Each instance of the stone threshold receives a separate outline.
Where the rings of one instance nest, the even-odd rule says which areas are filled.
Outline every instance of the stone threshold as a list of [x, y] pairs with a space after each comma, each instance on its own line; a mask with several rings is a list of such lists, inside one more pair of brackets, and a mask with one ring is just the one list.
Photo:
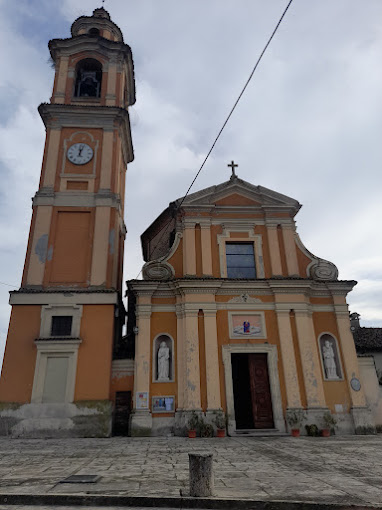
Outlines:
[[71, 507], [75, 510], [77, 506], [88, 507], [119, 507], [160, 508], [191, 509], [263, 510], [350, 510], [382, 510], [382, 505], [375, 505], [371, 504], [363, 505], [344, 503], [329, 503], [294, 501], [274, 501], [269, 498], [261, 500], [211, 497], [207, 498], [175, 497], [113, 496], [61, 494], [57, 495], [47, 494], [0, 494], [0, 505], [9, 505], [11, 510], [13, 505], [36, 506], [60, 506]]
[[281, 432], [277, 429], [238, 429], [229, 435], [232, 437], [285, 437], [290, 435], [284, 432]]

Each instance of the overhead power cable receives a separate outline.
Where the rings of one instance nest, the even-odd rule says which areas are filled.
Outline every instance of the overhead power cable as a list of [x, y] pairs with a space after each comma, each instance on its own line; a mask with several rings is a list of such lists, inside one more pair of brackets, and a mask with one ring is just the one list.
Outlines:
[[0, 282], [0, 285], [2, 285], [10, 287], [15, 288], [17, 289], [18, 287], [14, 285], [8, 283], [2, 282]]
[[[218, 133], [210, 149], [186, 192], [177, 208], [178, 210], [182, 205], [199, 175], [204, 167], [209, 157], [216, 145], [219, 139], [230, 119], [251, 80], [259, 65], [266, 51], [282, 22], [293, 0], [289, 0], [289, 1], [275, 27], [256, 62], [245, 84]], [[158, 246], [167, 232], [167, 228], [166, 228], [152, 250], [150, 256]], [[136, 278], [138, 278], [142, 270], [138, 274]], [[171, 220], [167, 226], [171, 224]]]

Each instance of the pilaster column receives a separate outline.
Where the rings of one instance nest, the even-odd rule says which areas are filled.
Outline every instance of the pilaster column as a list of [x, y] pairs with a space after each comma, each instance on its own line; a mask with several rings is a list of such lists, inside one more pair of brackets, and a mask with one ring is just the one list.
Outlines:
[[205, 349], [206, 367], [207, 399], [207, 410], [214, 410], [221, 409], [220, 379], [219, 374], [219, 367], [218, 348], [217, 335], [216, 310], [204, 310]]
[[285, 251], [287, 268], [288, 272], [288, 276], [299, 276], [299, 271], [296, 249], [296, 245], [294, 237], [295, 230], [293, 224], [282, 224], [282, 229]]
[[277, 224], [267, 224], [267, 228], [269, 248], [271, 263], [272, 276], [282, 276], [282, 268], [281, 261], [280, 248], [278, 238]]
[[184, 228], [183, 239], [183, 271], [184, 275], [196, 275], [196, 260], [195, 237], [195, 222], [191, 223], [185, 222]]
[[109, 62], [108, 71], [107, 89], [106, 94], [106, 106], [114, 106], [116, 102], [116, 88], [117, 70], [117, 66], [116, 62]]
[[109, 245], [110, 215], [110, 207], [96, 207], [95, 216], [94, 237], [93, 241], [92, 260], [90, 284], [96, 286], [105, 285], [107, 277], [107, 265]]
[[297, 333], [301, 359], [303, 372], [304, 381], [307, 399], [308, 408], [322, 408], [326, 407], [320, 363], [315, 335], [312, 318], [312, 313], [308, 310], [296, 310], [295, 312]]
[[56, 88], [54, 96], [54, 103], [63, 104], [65, 99], [65, 94], [66, 86], [68, 75], [68, 70], [69, 56], [62, 56], [60, 59]]
[[301, 408], [301, 400], [299, 384], [297, 372], [295, 353], [293, 341], [289, 310], [278, 309], [278, 305], [276, 303], [276, 310], [278, 327], [280, 339], [280, 347], [281, 351], [287, 398], [287, 408]]
[[[138, 332], [135, 339], [135, 351], [134, 392], [133, 399], [134, 407], [131, 422], [131, 436], [151, 436], [152, 418], [149, 408], [150, 404], [150, 376], [151, 372], [150, 361], [151, 337], [151, 296], [144, 295], [138, 296], [136, 310], [136, 324], [138, 328]], [[137, 393], [147, 393], [148, 401], [148, 407], [144, 409], [137, 408]]]
[[206, 276], [212, 276], [212, 259], [211, 238], [211, 234], [210, 223], [200, 222], [201, 230], [201, 240], [202, 262], [202, 274]]
[[49, 137], [47, 145], [47, 151], [45, 163], [44, 167], [43, 184], [43, 188], [54, 188], [55, 181], [57, 168], [58, 156], [60, 143], [61, 133], [61, 128], [50, 127], [49, 132]]
[[334, 296], [335, 305], [335, 311], [340, 341], [342, 348], [342, 353], [344, 364], [344, 369], [349, 386], [349, 390], [351, 401], [353, 407], [366, 407], [366, 400], [362, 386], [360, 391], [355, 391], [351, 388], [350, 383], [351, 379], [354, 378], [360, 379], [359, 369], [353, 336], [350, 329], [350, 324], [348, 308], [345, 299], [341, 296]]
[[185, 378], [184, 355], [184, 313], [182, 309], [182, 305], [179, 303], [177, 306], [176, 314], [177, 318], [177, 377], [178, 395], [177, 410], [182, 410], [184, 406], [184, 384]]
[[33, 239], [28, 268], [26, 276], [26, 281], [27, 285], [41, 286], [43, 283], [45, 269], [45, 265], [48, 255], [48, 245], [53, 206], [38, 206], [35, 211], [36, 217], [33, 233]]
[[100, 176], [100, 189], [105, 189], [109, 190], [111, 187], [111, 177], [112, 169], [113, 153], [113, 149], [114, 133], [112, 129], [108, 130], [104, 129], [103, 135], [102, 148], [102, 154]]
[[199, 349], [198, 326], [198, 310], [187, 310], [187, 303], [184, 318], [184, 350], [185, 372], [184, 395], [184, 409], [189, 410], [201, 410], [200, 382]]

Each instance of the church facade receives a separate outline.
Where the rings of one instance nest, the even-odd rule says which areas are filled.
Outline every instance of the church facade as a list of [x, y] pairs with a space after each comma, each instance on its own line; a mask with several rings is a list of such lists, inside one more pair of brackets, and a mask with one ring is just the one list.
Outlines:
[[375, 427], [359, 378], [358, 362], [351, 332], [346, 297], [356, 282], [339, 280], [336, 266], [309, 253], [298, 237], [294, 219], [301, 206], [295, 199], [242, 180], [233, 173], [229, 180], [172, 202], [142, 235], [143, 279], [127, 281], [129, 301], [127, 336], [121, 337], [126, 312], [122, 303], [125, 171], [133, 156], [128, 107], [136, 102], [132, 53], [107, 12], [102, 8], [73, 22], [71, 38], [50, 41], [49, 46], [56, 69], [51, 102], [38, 107], [47, 133], [39, 188], [33, 200], [33, 212], [24, 272], [20, 289], [11, 293], [12, 312], [0, 383], [0, 434], [20, 437], [108, 436], [113, 433], [139, 436], [173, 434], [184, 435], [193, 412], [208, 423], [213, 423], [218, 413], [224, 413], [229, 434], [286, 433], [293, 414], [304, 413], [306, 423], [323, 427], [324, 414], [334, 416], [338, 423], [338, 433], [357, 433]]
[[[142, 235], [142, 247], [146, 263], [143, 267], [143, 280], [128, 281], [129, 292], [136, 302], [136, 340], [134, 385], [135, 409], [132, 418], [132, 433], [164, 433], [169, 429], [182, 434], [193, 411], [201, 413], [206, 421], [212, 423], [219, 409], [225, 412], [229, 434], [286, 432], [291, 415], [301, 412], [305, 415], [305, 423], [324, 428], [324, 415], [330, 414], [338, 422], [338, 433], [352, 433], [374, 426], [359, 379], [358, 363], [351, 331], [346, 296], [356, 282], [338, 280], [338, 271], [334, 265], [311, 254], [303, 245], [296, 231], [294, 218], [301, 206], [297, 201], [271, 190], [245, 182], [233, 174], [229, 181], [200, 191], [172, 203]], [[162, 346], [165, 345], [169, 361], [164, 374], [160, 367]]]

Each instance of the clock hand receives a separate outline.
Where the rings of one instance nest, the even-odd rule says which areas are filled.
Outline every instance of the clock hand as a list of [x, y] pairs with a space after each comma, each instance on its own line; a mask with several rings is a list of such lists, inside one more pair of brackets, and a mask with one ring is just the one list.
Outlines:
[[83, 151], [84, 147], [82, 144], [79, 148], [78, 156], [81, 157], [82, 149]]

